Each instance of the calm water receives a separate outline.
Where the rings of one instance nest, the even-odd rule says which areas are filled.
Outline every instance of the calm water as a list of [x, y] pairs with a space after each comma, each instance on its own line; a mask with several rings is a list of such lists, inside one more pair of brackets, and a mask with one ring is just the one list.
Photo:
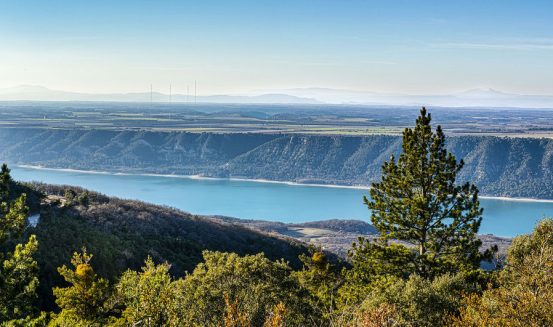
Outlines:
[[[25, 168], [12, 166], [12, 175], [16, 180], [29, 181], [41, 181], [46, 183], [76, 185], [106, 194], [123, 198], [136, 199], [158, 204], [167, 205], [197, 214], [214, 214], [241, 218], [260, 219], [287, 222], [301, 222], [336, 218], [369, 220], [369, 212], [362, 202], [362, 196], [369, 192], [359, 189], [279, 184], [243, 181], [195, 179], [176, 177], [106, 174]], [[531, 231], [536, 221], [546, 216], [553, 216], [553, 203], [545, 202], [511, 201], [492, 199], [481, 199], [484, 210], [484, 217], [480, 233], [491, 233], [502, 236], [512, 236]]]

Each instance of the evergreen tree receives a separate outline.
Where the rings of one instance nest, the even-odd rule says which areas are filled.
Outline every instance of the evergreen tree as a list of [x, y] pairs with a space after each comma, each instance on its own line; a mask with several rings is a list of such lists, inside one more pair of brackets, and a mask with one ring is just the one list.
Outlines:
[[336, 310], [336, 299], [338, 294], [338, 290], [343, 282], [343, 279], [338, 268], [329, 261], [324, 251], [320, 248], [310, 247], [310, 255], [303, 254], [298, 258], [303, 262], [304, 266], [302, 270], [295, 273], [301, 285], [307, 289], [313, 296], [314, 306], [319, 307], [325, 318], [329, 318]]
[[182, 326], [183, 324], [179, 310], [174, 310], [175, 300], [175, 286], [169, 273], [170, 265], [166, 263], [158, 265], [155, 265], [152, 259], [148, 257], [141, 272], [129, 270], [124, 273], [116, 286], [117, 298], [125, 307], [122, 313], [122, 317], [118, 322], [119, 325], [124, 326], [138, 325], [147, 327], [156, 326]]
[[12, 182], [7, 164], [3, 164], [0, 173], [0, 249], [4, 250], [0, 252], [0, 322], [4, 322], [31, 317], [36, 313], [35, 303], [37, 299], [36, 291], [38, 286], [38, 266], [33, 256], [39, 246], [35, 236], [31, 235], [26, 244], [17, 244], [13, 252], [9, 252], [10, 244], [22, 236], [28, 214], [28, 209], [26, 205], [26, 195], [23, 194], [13, 201], [9, 199], [14, 195], [9, 193]]
[[7, 203], [9, 199], [9, 195], [10, 185], [12, 182], [11, 176], [10, 175], [10, 171], [7, 165], [5, 163], [1, 165], [0, 172], [0, 202], [8, 204]]
[[32, 316], [36, 313], [36, 304], [37, 296], [36, 291], [38, 287], [38, 267], [37, 262], [33, 259], [33, 254], [37, 251], [38, 243], [35, 236], [32, 235], [27, 244], [18, 244], [13, 253], [9, 253], [2, 261], [2, 265], [0, 268], [0, 321], [5, 320], [21, 319]]
[[[468, 183], [459, 186], [456, 182], [456, 176], [463, 166], [463, 161], [458, 161], [445, 147], [445, 135], [439, 125], [433, 133], [430, 123], [431, 117], [423, 106], [414, 129], [408, 128], [404, 130], [402, 152], [397, 160], [393, 157], [383, 165], [381, 182], [373, 183], [370, 192], [371, 200], [365, 197], [364, 201], [371, 211], [371, 221], [380, 233], [377, 253], [388, 263], [393, 263], [396, 251], [401, 258], [402, 269], [430, 278], [445, 272], [456, 272], [462, 269], [478, 269], [482, 256], [479, 251], [481, 243], [476, 236], [480, 226], [482, 211], [479, 205], [477, 187]], [[410, 266], [405, 264], [405, 251], [402, 246], [395, 246], [398, 251], [382, 250], [387, 247], [390, 240], [403, 241], [416, 246], [416, 252], [411, 252]]]
[[65, 265], [58, 269], [59, 272], [70, 286], [63, 288], [57, 287], [52, 290], [56, 298], [56, 303], [62, 310], [51, 323], [52, 326], [103, 326], [107, 324], [112, 313], [114, 304], [111, 300], [111, 290], [108, 281], [97, 276], [90, 264], [91, 257], [84, 248], [82, 253], [74, 253], [71, 263], [74, 267], [74, 271]]

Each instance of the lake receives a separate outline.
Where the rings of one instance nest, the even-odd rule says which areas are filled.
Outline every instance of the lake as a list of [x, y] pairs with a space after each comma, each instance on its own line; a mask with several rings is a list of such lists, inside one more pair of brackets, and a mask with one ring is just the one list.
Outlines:
[[[264, 182], [218, 179], [201, 179], [172, 176], [130, 175], [30, 168], [12, 166], [12, 175], [14, 179], [22, 181], [40, 181], [45, 183], [75, 185], [116, 197], [139, 200], [173, 207], [196, 214], [219, 215], [250, 219], [260, 219], [285, 222], [301, 222], [331, 219], [356, 219], [370, 221], [370, 214], [362, 201], [362, 196], [368, 194], [368, 190], [362, 189]], [[553, 202], [540, 201], [491, 199], [480, 199], [485, 212], [480, 232], [509, 237], [524, 233], [530, 232], [537, 221], [546, 216], [553, 216]]]

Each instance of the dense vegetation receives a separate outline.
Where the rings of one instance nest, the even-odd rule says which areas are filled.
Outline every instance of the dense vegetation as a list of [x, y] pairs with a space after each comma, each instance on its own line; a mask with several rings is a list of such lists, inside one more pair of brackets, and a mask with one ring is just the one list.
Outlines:
[[43, 306], [47, 308], [52, 307], [51, 287], [62, 283], [62, 278], [57, 272], [57, 267], [68, 263], [73, 253], [84, 246], [94, 255], [95, 269], [99, 275], [112, 280], [128, 268], [139, 269], [148, 255], [157, 262], [170, 262], [172, 276], [182, 276], [187, 271], [192, 271], [202, 260], [202, 250], [229, 251], [242, 255], [264, 252], [268, 258], [275, 260], [283, 257], [295, 268], [302, 267], [297, 255], [307, 252], [307, 248], [299, 242], [266, 234], [242, 227], [240, 224], [190, 214], [167, 207], [151, 205], [141, 202], [112, 198], [74, 187], [33, 184], [25, 191], [43, 195], [39, 224], [35, 227], [29, 226], [25, 231], [25, 235], [34, 234], [40, 244], [36, 257], [40, 268], [40, 292]]
[[[400, 137], [385, 135], [357, 136], [336, 136], [277, 134], [249, 134], [241, 133], [229, 134], [170, 132], [44, 129], [34, 128], [19, 129], [1, 128], [0, 133], [0, 142], [5, 145], [0, 150], [0, 159], [19, 164], [45, 165], [49, 167], [115, 171], [250, 178], [303, 182], [354, 185], [369, 185], [380, 178], [381, 172], [380, 167], [392, 154], [399, 155], [402, 141]], [[553, 199], [553, 139], [458, 136], [447, 138], [448, 149], [458, 157], [464, 158], [465, 164], [458, 176], [460, 180], [474, 182], [483, 195], [546, 198]]]
[[[439, 127], [435, 132], [430, 127], [431, 118], [423, 108], [415, 128], [404, 131], [402, 151], [397, 161], [393, 156], [384, 164], [381, 182], [372, 184], [372, 199], [364, 201], [372, 211], [372, 221], [380, 236], [374, 242], [362, 239], [353, 245], [349, 257], [350, 265], [339, 267], [322, 250], [313, 248], [308, 254], [300, 254], [301, 268], [295, 269], [284, 259], [270, 259], [264, 254], [242, 254], [204, 250], [200, 263], [184, 275], [171, 273], [171, 254], [154, 252], [164, 247], [148, 243], [154, 240], [161, 241], [166, 235], [152, 234], [138, 228], [157, 230], [169, 215], [157, 217], [146, 215], [147, 225], [131, 225], [133, 218], [121, 216], [122, 224], [105, 212], [90, 210], [100, 203], [109, 204], [109, 199], [77, 189], [59, 189], [57, 198], [50, 190], [49, 205], [67, 213], [56, 228], [69, 230], [68, 234], [55, 237], [59, 244], [82, 232], [68, 225], [75, 212], [90, 212], [85, 220], [93, 234], [75, 242], [86, 247], [73, 253], [70, 263], [61, 264], [56, 270], [63, 280], [52, 287], [56, 308], [40, 311], [37, 304], [38, 270], [43, 245], [39, 234], [27, 237], [22, 227], [28, 212], [25, 195], [11, 195], [9, 171], [3, 166], [0, 184], [2, 211], [0, 218], [0, 245], [4, 248], [0, 269], [0, 323], [7, 326], [318, 326], [551, 326], [553, 321], [553, 220], [547, 219], [539, 223], [533, 233], [516, 238], [504, 262], [500, 262], [496, 270], [485, 271], [480, 268], [481, 260], [491, 260], [495, 250], [481, 251], [477, 234], [481, 218], [477, 188], [470, 183], [459, 184], [456, 176], [464, 164], [445, 149], [445, 138]], [[138, 238], [142, 238], [151, 251], [143, 254], [140, 249], [110, 247], [110, 240], [93, 249], [95, 236], [106, 237], [112, 229], [121, 241], [135, 232], [141, 236], [125, 246], [143, 247]], [[102, 262], [117, 265], [121, 257], [129, 257], [146, 254], [142, 267], [102, 276]], [[50, 186], [39, 186], [29, 192], [45, 192]], [[180, 228], [176, 220], [186, 220], [192, 217], [178, 217], [170, 228]], [[123, 204], [106, 209], [117, 212]], [[114, 257], [101, 258], [106, 252]], [[32, 233], [40, 231], [38, 227], [27, 232]], [[14, 245], [22, 239], [28, 243]], [[183, 251], [195, 251], [184, 246]]]

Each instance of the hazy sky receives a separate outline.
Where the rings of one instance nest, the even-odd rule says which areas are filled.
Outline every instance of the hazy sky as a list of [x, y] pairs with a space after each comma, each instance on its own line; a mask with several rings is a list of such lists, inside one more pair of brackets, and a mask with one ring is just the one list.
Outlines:
[[172, 83], [174, 92], [186, 92], [186, 86], [198, 80], [200, 94], [244, 92], [248, 90], [313, 86], [389, 92], [441, 93], [479, 87], [490, 87], [511, 92], [553, 95], [553, 0], [439, 1], [390, 0], [372, 1], [337, 0], [247, 1], [230, 0], [162, 1], [94, 1], [0, 0], [0, 87], [33, 84], [71, 91], [96, 92], [145, 91], [152, 83], [155, 90], [166, 92]]

